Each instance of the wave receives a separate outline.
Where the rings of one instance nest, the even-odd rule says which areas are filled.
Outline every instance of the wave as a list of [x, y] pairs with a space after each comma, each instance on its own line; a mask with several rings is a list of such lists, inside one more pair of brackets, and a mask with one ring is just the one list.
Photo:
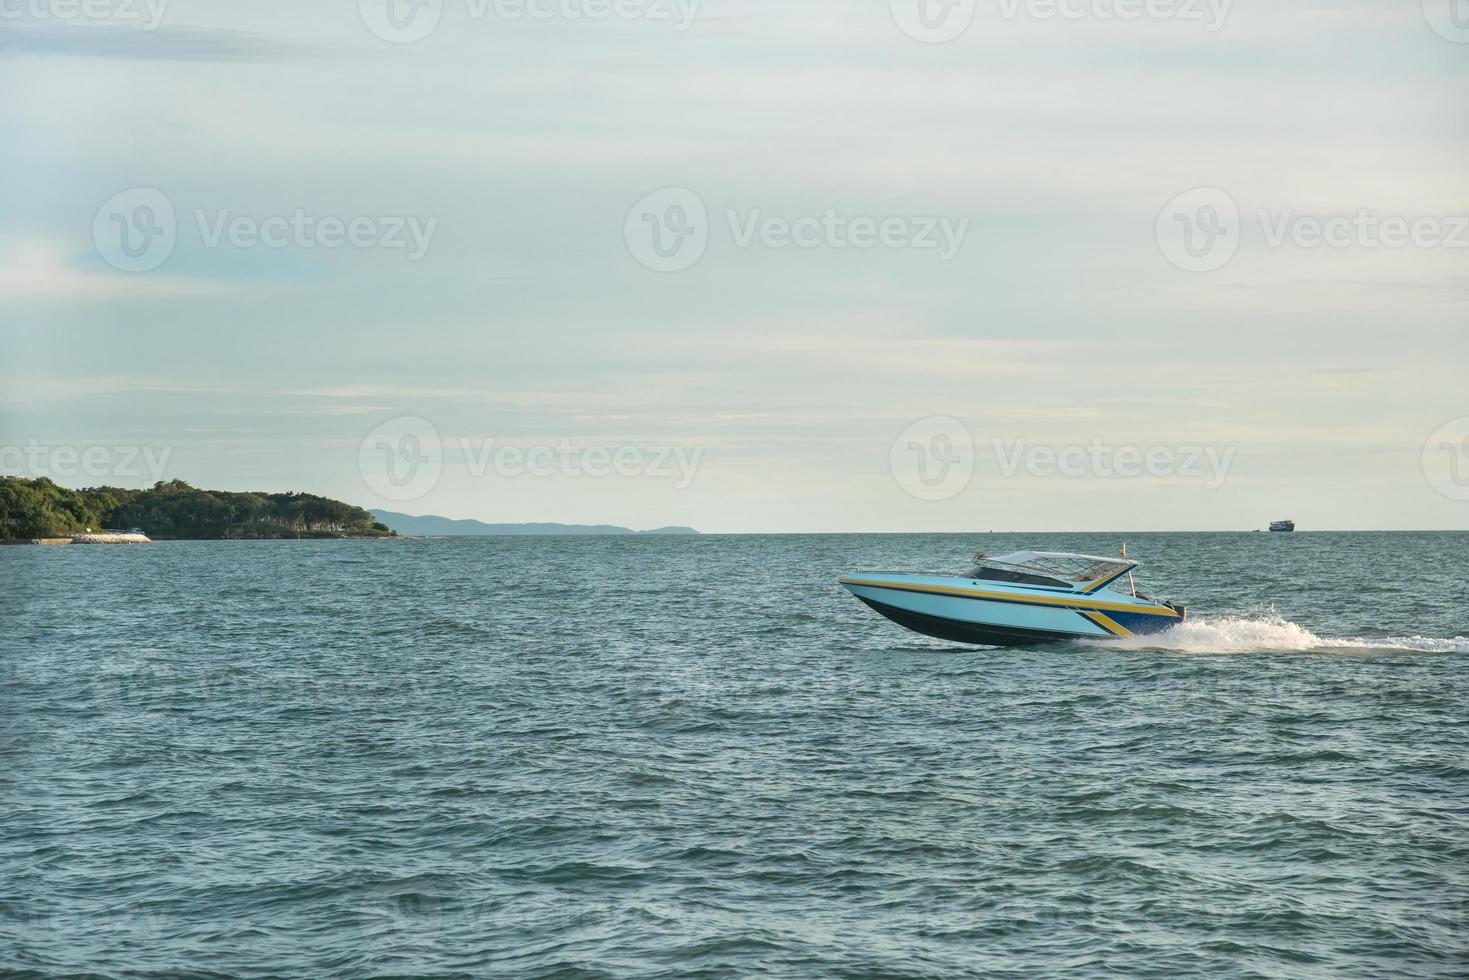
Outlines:
[[1440, 653], [1469, 653], [1469, 637], [1440, 638], [1416, 636], [1370, 638], [1364, 637], [1324, 637], [1286, 619], [1273, 611], [1257, 616], [1196, 617], [1163, 633], [1110, 641], [1109, 645], [1138, 649], [1161, 650], [1185, 654], [1320, 652], [1335, 650], [1371, 650]]

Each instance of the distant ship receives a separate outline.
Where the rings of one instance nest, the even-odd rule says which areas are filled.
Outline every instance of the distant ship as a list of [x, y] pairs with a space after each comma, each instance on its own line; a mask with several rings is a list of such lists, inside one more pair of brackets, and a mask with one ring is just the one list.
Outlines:
[[1288, 533], [1293, 532], [1297, 529], [1293, 520], [1281, 520], [1272, 522], [1269, 526], [1269, 531], [1277, 533]]

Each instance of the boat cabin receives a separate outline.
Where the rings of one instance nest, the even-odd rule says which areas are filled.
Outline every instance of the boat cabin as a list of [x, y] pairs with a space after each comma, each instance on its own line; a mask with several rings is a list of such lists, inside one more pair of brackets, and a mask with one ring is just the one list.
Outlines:
[[1092, 556], [1072, 553], [1020, 551], [993, 557], [981, 553], [976, 556], [976, 564], [968, 574], [970, 578], [1090, 592], [1108, 586], [1120, 592], [1135, 594], [1126, 575], [1139, 565], [1128, 558]]

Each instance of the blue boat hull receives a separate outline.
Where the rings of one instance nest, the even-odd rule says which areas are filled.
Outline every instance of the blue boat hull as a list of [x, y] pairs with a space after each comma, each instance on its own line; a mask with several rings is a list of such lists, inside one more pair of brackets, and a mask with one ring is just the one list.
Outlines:
[[1108, 639], [1161, 632], [1184, 621], [1185, 610], [1138, 597], [1112, 592], [1099, 595], [1073, 590], [994, 583], [969, 579], [901, 573], [874, 573], [841, 579], [841, 584], [863, 603], [890, 620], [916, 632], [944, 640], [984, 645], [1015, 646], [1075, 639]]

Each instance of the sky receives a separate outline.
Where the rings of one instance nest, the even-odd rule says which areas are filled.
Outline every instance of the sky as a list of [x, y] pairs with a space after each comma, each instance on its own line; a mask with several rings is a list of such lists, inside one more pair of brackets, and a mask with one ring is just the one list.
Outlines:
[[708, 532], [1252, 529], [1289, 516], [1306, 529], [1469, 528], [1469, 0], [345, 0], [316, 4], [203, 0], [0, 0], [0, 471], [76, 485], [148, 486], [162, 478], [229, 490], [304, 490], [387, 510], [486, 520], [693, 526]]

